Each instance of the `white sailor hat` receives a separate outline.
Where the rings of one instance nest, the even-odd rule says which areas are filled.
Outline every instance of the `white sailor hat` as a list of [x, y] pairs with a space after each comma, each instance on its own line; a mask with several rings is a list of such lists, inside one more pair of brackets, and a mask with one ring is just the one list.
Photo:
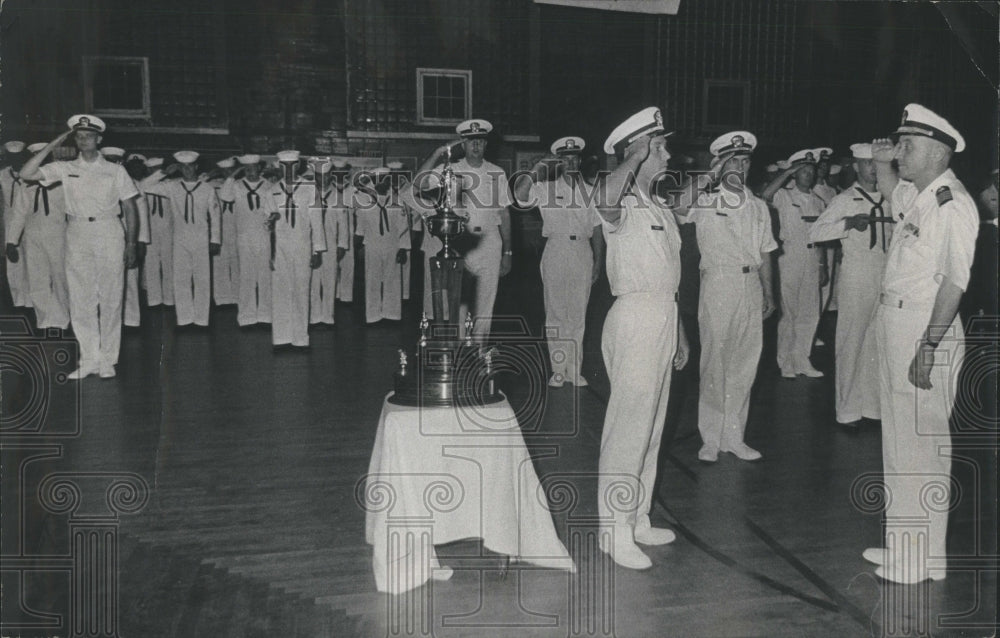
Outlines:
[[840, 173], [843, 167], [839, 164], [832, 164], [830, 167], [830, 175], [835, 175]]
[[810, 164], [815, 164], [818, 159], [816, 149], [804, 149], [792, 154], [787, 160], [790, 166], [809, 163]]
[[40, 151], [46, 147], [47, 143], [43, 142], [37, 142], [27, 146], [27, 151], [32, 154], [36, 153]]
[[857, 143], [851, 145], [850, 148], [852, 155], [855, 159], [872, 159], [872, 149], [870, 143]]
[[788, 169], [791, 165], [789, 161], [785, 160], [777, 160], [776, 165], [779, 170], [783, 170]]
[[770, 164], [766, 167], [765, 171], [768, 173], [778, 172], [779, 168], [777, 164]]
[[833, 149], [829, 147], [820, 147], [813, 150], [816, 157], [816, 161], [821, 161], [830, 159], [833, 153]]
[[15, 154], [23, 152], [25, 149], [25, 143], [21, 141], [9, 141], [4, 144], [4, 148], [7, 153]]
[[246, 165], [257, 164], [262, 160], [258, 154], [246, 154], [240, 156], [236, 158], [238, 162], [242, 165]]
[[225, 158], [216, 162], [216, 167], [224, 169], [233, 168], [235, 165], [234, 159], [230, 157], [231, 158]]
[[136, 160], [141, 161], [145, 164], [147, 159], [144, 155], [136, 153], [130, 153], [126, 158], [126, 162]]
[[100, 153], [105, 157], [124, 157], [125, 153], [124, 149], [117, 147], [110, 146], [100, 147]]
[[398, 171], [403, 169], [403, 163], [400, 161], [391, 161], [386, 164], [387, 168], [392, 171]]
[[155, 168], [163, 165], [164, 160], [160, 157], [152, 157], [145, 160], [144, 163], [147, 168]]
[[584, 140], [580, 137], [568, 136], [557, 140], [550, 146], [550, 152], [557, 155], [574, 154], [580, 154], [586, 145]]
[[77, 114], [69, 118], [67, 122], [68, 127], [73, 130], [87, 130], [102, 133], [106, 130], [106, 126], [102, 119], [92, 115], [82, 114]]
[[897, 137], [903, 135], [916, 135], [929, 137], [947, 145], [955, 152], [962, 152], [965, 148], [965, 141], [961, 134], [945, 119], [922, 105], [911, 103], [906, 106], [903, 112], [900, 127], [892, 134]]
[[717, 157], [727, 154], [749, 154], [757, 147], [757, 138], [751, 133], [747, 131], [734, 131], [722, 135], [715, 139], [710, 145], [709, 149], [711, 153]]
[[282, 150], [284, 151], [279, 151], [276, 155], [278, 162], [295, 162], [299, 161], [300, 157], [300, 152], [297, 150]]
[[317, 171], [323, 173], [330, 172], [333, 164], [332, 159], [328, 156], [313, 156], [308, 158], [308, 165], [307, 170]]
[[[614, 129], [605, 142], [604, 147], [605, 153], [613, 155], [623, 151], [634, 141], [644, 136], [657, 134], [665, 132], [661, 111], [658, 107], [653, 106], [646, 108], [631, 116]], [[665, 133], [669, 135], [673, 133]]]
[[466, 139], [477, 139], [484, 138], [492, 131], [493, 127], [489, 121], [482, 119], [472, 119], [463, 122], [456, 127], [456, 132], [462, 137]]
[[338, 171], [344, 171], [350, 168], [349, 164], [345, 160], [341, 159], [334, 159], [332, 163], [333, 168]]
[[193, 163], [197, 161], [200, 155], [198, 152], [189, 150], [182, 150], [174, 153], [173, 156], [176, 161], [185, 164]]
[[390, 174], [390, 169], [387, 167], [375, 167], [370, 173], [372, 177], [376, 179], [380, 179]]

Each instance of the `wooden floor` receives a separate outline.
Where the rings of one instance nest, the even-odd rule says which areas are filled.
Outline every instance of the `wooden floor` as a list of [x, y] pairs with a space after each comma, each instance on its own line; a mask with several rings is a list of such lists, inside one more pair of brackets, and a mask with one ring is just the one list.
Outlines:
[[[945, 581], [914, 588], [891, 587], [877, 580], [859, 554], [880, 541], [880, 516], [852, 505], [852, 487], [858, 479], [881, 470], [878, 427], [850, 434], [833, 425], [830, 347], [818, 347], [813, 360], [829, 374], [824, 380], [781, 380], [773, 363], [773, 320], [751, 410], [747, 441], [766, 455], [762, 462], [747, 465], [725, 454], [715, 466], [699, 465], [696, 420], [697, 360], [676, 378], [652, 520], [678, 531], [677, 543], [650, 551], [655, 567], [643, 572], [602, 568], [602, 554], [584, 546], [578, 576], [529, 568], [483, 569], [485, 551], [473, 540], [438, 548], [443, 560], [457, 569], [453, 578], [396, 599], [375, 591], [370, 548], [364, 541], [364, 512], [355, 499], [358, 480], [365, 474], [383, 398], [391, 386], [397, 348], [414, 342], [413, 307], [405, 320], [365, 327], [360, 297], [354, 305], [338, 304], [335, 329], [312, 329], [310, 351], [272, 353], [269, 330], [237, 329], [233, 307], [214, 308], [209, 331], [175, 333], [171, 312], [144, 311], [143, 328], [125, 333], [117, 379], [59, 383], [56, 375], [74, 367], [54, 354], [46, 383], [45, 432], [81, 430], [74, 436], [6, 436], [3, 461], [3, 552], [42, 555], [67, 554], [68, 517], [47, 513], [38, 505], [38, 486], [51, 472], [136, 473], [151, 488], [148, 503], [135, 514], [121, 516], [119, 530], [119, 633], [127, 637], [350, 636], [422, 635], [449, 636], [766, 636], [989, 635], [996, 612], [996, 457], [979, 435], [967, 437], [954, 473], [960, 487], [951, 522], [949, 552], [953, 567]], [[584, 371], [592, 387], [535, 392], [539, 380], [526, 373], [505, 373], [500, 382], [516, 405], [533, 415], [521, 424], [529, 448], [553, 447], [558, 453], [535, 462], [542, 483], [568, 476], [581, 499], [554, 514], [560, 536], [594, 517], [597, 461], [607, 386], [599, 353], [600, 325], [612, 300], [603, 281], [592, 295]], [[54, 571], [29, 574], [19, 581], [10, 571], [3, 574], [3, 631], [42, 612], [66, 613], [67, 577]], [[540, 281], [530, 265], [504, 281], [497, 309], [523, 318], [537, 342], [542, 320]], [[33, 382], [4, 364], [4, 408], [12, 415], [33, 398]], [[38, 346], [48, 352], [68, 347], [52, 334]], [[22, 314], [7, 309], [4, 333], [8, 337]], [[62, 446], [48, 458], [31, 460], [45, 444]], [[831, 346], [833, 315], [826, 318], [821, 334]], [[19, 635], [54, 635], [53, 630], [25, 629]]]

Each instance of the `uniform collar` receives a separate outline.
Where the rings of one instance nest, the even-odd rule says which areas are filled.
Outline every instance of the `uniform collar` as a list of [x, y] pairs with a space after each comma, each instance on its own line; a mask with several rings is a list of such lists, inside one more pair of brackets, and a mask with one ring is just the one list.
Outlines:
[[[954, 174], [951, 168], [947, 168], [942, 174], [937, 177], [922, 190], [918, 193], [918, 197], [928, 194], [928, 196], [934, 196], [935, 191], [942, 186], [950, 186], [956, 179]], [[916, 189], [915, 183], [910, 182], [911, 186]]]

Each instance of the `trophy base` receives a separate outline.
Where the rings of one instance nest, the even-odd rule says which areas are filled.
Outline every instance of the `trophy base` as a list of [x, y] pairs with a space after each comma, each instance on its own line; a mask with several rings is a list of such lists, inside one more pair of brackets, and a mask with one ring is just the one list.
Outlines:
[[400, 369], [394, 375], [394, 394], [388, 400], [391, 404], [413, 407], [441, 407], [487, 405], [502, 401], [505, 397], [496, 388], [487, 365], [480, 355], [478, 347], [464, 343], [439, 341], [418, 348], [415, 369]]

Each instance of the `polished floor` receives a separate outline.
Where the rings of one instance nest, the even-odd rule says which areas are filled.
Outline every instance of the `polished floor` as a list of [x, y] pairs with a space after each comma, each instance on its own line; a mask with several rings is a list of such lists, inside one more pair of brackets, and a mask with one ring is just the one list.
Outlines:
[[[588, 388], [545, 389], [540, 281], [530, 262], [503, 281], [497, 308], [528, 326], [517, 347], [536, 354], [536, 365], [503, 372], [498, 380], [524, 418], [521, 425], [542, 483], [563, 480], [576, 497], [553, 508], [557, 532], [578, 555], [579, 575], [506, 564], [471, 539], [438, 548], [455, 575], [397, 598], [376, 592], [357, 489], [367, 467], [383, 397], [391, 387], [397, 349], [415, 342], [413, 304], [404, 321], [364, 326], [362, 301], [338, 305], [336, 328], [311, 330], [309, 352], [272, 352], [269, 330], [237, 328], [233, 307], [213, 308], [211, 329], [175, 332], [172, 312], [144, 310], [142, 328], [125, 332], [117, 378], [65, 381], [74, 344], [58, 333], [39, 335], [26, 328], [30, 312], [3, 312], [3, 635], [67, 635], [74, 531], [98, 523], [117, 530], [115, 599], [119, 634], [127, 637], [432, 635], [439, 636], [982, 636], [992, 634], [996, 611], [996, 447], [981, 424], [955, 423], [955, 500], [949, 532], [950, 571], [946, 580], [912, 588], [879, 582], [860, 552], [880, 542], [879, 503], [867, 480], [882, 470], [878, 425], [847, 433], [832, 422], [832, 314], [826, 315], [813, 361], [829, 374], [823, 379], [781, 379], [773, 362], [773, 319], [751, 408], [747, 441], [764, 453], [763, 461], [745, 464], [726, 454], [714, 465], [699, 464], [696, 422], [697, 358], [675, 379], [652, 520], [678, 531], [676, 543], [650, 550], [654, 568], [639, 573], [610, 566], [592, 546], [576, 544], [596, 516], [596, 471], [607, 385], [599, 353], [601, 321], [611, 301], [605, 280], [594, 288], [585, 347]], [[105, 498], [115, 480], [136, 485], [138, 491]]]

